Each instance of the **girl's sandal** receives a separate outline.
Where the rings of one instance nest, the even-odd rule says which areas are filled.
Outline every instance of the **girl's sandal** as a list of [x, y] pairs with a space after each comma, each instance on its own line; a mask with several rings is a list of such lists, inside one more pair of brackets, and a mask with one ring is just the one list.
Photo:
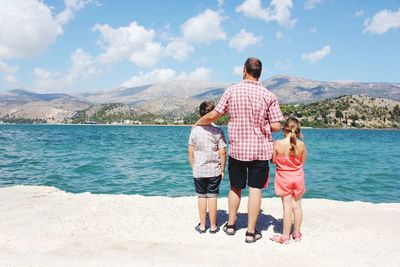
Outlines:
[[290, 238], [286, 238], [282, 235], [278, 234], [273, 235], [270, 239], [270, 240], [277, 242], [281, 244], [289, 244], [289, 242]]
[[292, 235], [292, 239], [296, 242], [298, 242], [302, 240], [302, 234], [299, 232], [293, 232]]

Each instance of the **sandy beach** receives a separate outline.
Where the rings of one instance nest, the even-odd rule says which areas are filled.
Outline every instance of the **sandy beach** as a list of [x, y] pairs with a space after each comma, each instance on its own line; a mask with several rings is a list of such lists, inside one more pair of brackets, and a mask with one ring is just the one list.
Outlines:
[[[282, 245], [270, 241], [269, 237], [280, 230], [282, 213], [279, 198], [263, 199], [262, 212], [259, 219], [258, 227], [262, 232], [264, 238], [253, 244], [244, 243], [245, 234], [247, 198], [244, 197], [238, 218], [238, 230], [235, 236], [228, 236], [221, 231], [214, 235], [208, 233], [201, 235], [193, 230], [198, 221], [195, 197], [168, 198], [164, 197], [147, 197], [135, 195], [96, 195], [88, 193], [78, 194], [67, 193], [52, 187], [15, 186], [0, 189], [0, 266], [257, 266], [397, 266], [400, 261], [400, 204], [375, 204], [360, 202], [344, 202], [319, 199], [304, 199], [303, 204], [304, 211], [303, 238], [301, 242]], [[227, 219], [227, 198], [219, 198], [218, 224], [224, 224]]]

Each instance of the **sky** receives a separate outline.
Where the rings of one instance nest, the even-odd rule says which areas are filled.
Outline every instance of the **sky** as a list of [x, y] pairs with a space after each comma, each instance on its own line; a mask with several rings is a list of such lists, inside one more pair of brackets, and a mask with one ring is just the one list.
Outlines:
[[179, 80], [204, 81], [220, 83], [233, 83], [241, 80], [244, 61], [249, 57], [258, 57], [263, 63], [262, 81], [276, 75], [287, 75], [325, 81], [400, 82], [400, 0], [210, 0], [200, 1], [166, 0], [0, 0], [0, 92], [16, 88], [40, 92], [84, 93], [123, 87], [130, 87]]

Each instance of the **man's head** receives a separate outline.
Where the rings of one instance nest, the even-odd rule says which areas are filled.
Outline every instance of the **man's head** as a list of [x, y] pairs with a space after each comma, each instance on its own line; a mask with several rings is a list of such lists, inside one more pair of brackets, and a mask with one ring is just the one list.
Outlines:
[[244, 79], [249, 78], [248, 75], [255, 79], [256, 80], [258, 80], [261, 74], [262, 69], [262, 65], [261, 61], [257, 58], [252, 57], [247, 59], [244, 65], [244, 72], [243, 77]]
[[205, 101], [201, 103], [199, 107], [199, 112], [201, 117], [202, 117], [213, 110], [214, 110], [215, 106], [214, 102], [210, 101]]

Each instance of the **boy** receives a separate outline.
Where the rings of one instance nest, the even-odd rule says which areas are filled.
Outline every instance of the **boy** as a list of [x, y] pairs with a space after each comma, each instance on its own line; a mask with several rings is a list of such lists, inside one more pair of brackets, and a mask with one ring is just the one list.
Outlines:
[[[219, 228], [216, 223], [217, 203], [217, 199], [219, 192], [219, 185], [224, 177], [226, 160], [226, 143], [224, 134], [222, 130], [213, 124], [193, 127], [189, 138], [188, 153], [189, 161], [193, 171], [195, 189], [198, 196], [198, 206], [200, 218], [200, 223], [194, 228], [198, 233], [206, 233], [206, 220], [207, 206], [209, 211], [210, 227], [209, 232], [213, 234], [218, 232]], [[199, 111], [201, 117], [212, 111], [215, 107], [214, 103], [210, 101], [206, 101], [200, 104]]]

